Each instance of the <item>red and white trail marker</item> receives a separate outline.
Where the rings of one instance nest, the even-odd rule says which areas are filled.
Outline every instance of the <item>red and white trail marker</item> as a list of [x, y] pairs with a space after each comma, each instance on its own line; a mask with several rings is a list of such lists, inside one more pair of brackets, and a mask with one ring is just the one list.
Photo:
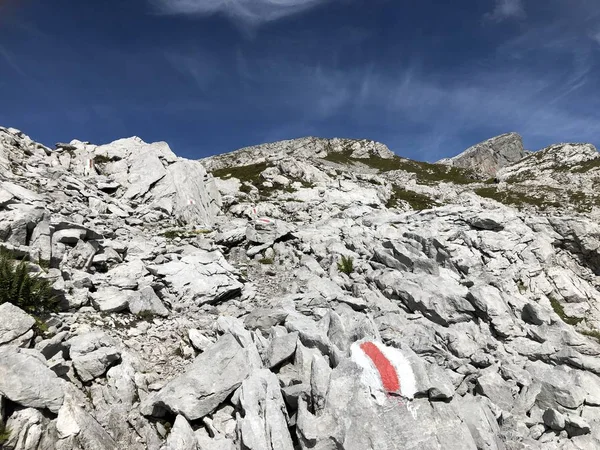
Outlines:
[[360, 341], [353, 344], [351, 348], [351, 359], [363, 369], [362, 381], [374, 391], [378, 391], [388, 394], [395, 394], [410, 399], [414, 398], [416, 391], [416, 383], [414, 374], [410, 363], [400, 350], [386, 346], [380, 342], [372, 341]]

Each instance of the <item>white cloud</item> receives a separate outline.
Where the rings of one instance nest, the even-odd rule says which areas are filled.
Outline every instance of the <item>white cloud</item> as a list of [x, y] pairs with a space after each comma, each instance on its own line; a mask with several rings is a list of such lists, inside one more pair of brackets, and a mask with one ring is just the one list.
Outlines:
[[241, 25], [247, 27], [253, 27], [288, 16], [300, 13], [330, 0], [150, 0], [162, 13], [177, 15], [210, 15], [218, 13], [224, 14]]
[[485, 15], [486, 19], [494, 21], [499, 22], [509, 19], [524, 19], [526, 15], [525, 9], [523, 4], [523, 0], [496, 0], [496, 4], [494, 9], [492, 12]]

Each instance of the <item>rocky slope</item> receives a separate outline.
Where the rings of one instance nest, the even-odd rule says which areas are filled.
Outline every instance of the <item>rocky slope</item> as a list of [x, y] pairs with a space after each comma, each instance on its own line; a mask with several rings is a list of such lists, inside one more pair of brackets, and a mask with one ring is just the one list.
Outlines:
[[[196, 162], [179, 159], [163, 144], [146, 144], [135, 137], [99, 147], [76, 141], [51, 151], [15, 130], [0, 129], [0, 244], [31, 261], [31, 267], [53, 281], [64, 311], [46, 318], [48, 329], [42, 332], [31, 317], [10, 304], [0, 305], [0, 432], [6, 449], [441, 449], [600, 449], [600, 229], [594, 189], [598, 182], [597, 152], [591, 146], [574, 144], [552, 147], [499, 170], [495, 182], [467, 169], [415, 162], [394, 156], [384, 145], [369, 141], [309, 138], [253, 147]], [[562, 199], [573, 186], [590, 198], [587, 209], [535, 200], [531, 192], [547, 187]], [[571, 184], [559, 187], [561, 175]]]

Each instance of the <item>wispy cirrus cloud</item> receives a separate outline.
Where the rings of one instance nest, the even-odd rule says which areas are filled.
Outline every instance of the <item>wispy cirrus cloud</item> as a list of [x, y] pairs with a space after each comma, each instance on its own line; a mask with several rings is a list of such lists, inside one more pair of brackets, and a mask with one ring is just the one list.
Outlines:
[[21, 76], [28, 76], [19, 65], [16, 61], [13, 55], [4, 47], [0, 44], [0, 60], [4, 60], [6, 64]]
[[206, 16], [220, 13], [225, 15], [238, 24], [244, 27], [255, 27], [265, 23], [270, 22], [306, 11], [332, 0], [149, 0], [162, 14], [181, 15], [189, 15]]
[[496, 0], [495, 8], [489, 13], [485, 14], [485, 19], [500, 22], [510, 19], [524, 19], [526, 16], [525, 8], [522, 0]]
[[[410, 64], [397, 71], [376, 65], [359, 66], [353, 69], [348, 68], [262, 60], [251, 61], [249, 69], [255, 76], [256, 98], [250, 97], [249, 101], [261, 101], [270, 109], [293, 122], [295, 132], [316, 133], [326, 124], [337, 121], [360, 124], [357, 130], [376, 127], [382, 131], [378, 138], [400, 154], [433, 161], [444, 155], [456, 154], [476, 142], [503, 132], [516, 131], [525, 136], [527, 145], [534, 150], [553, 143], [572, 140], [593, 142], [600, 133], [600, 125], [595, 116], [576, 106], [588, 73], [592, 70], [589, 66], [580, 67], [579, 56], [570, 58], [567, 53], [564, 65], [560, 70], [549, 71], [544, 66], [539, 72], [526, 66], [515, 67], [508, 64], [500, 70], [496, 64], [488, 68], [469, 66], [460, 69], [456, 77], [428, 73], [416, 64]], [[280, 122], [267, 139], [284, 138]], [[475, 133], [480, 137], [474, 140], [464, 139]], [[600, 107], [600, 101], [593, 101], [595, 107]]]

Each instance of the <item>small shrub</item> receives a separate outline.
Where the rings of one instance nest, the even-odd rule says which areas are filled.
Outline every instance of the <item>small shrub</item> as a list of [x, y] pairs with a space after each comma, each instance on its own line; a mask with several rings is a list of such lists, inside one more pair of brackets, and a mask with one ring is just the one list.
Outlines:
[[262, 258], [257, 261], [261, 264], [268, 265], [273, 265], [274, 263], [274, 262], [273, 258]]
[[50, 262], [49, 260], [45, 260], [40, 257], [39, 259], [38, 257], [38, 264], [43, 270], [48, 271], [50, 268]]
[[180, 237], [182, 237], [182, 232], [178, 230], [170, 230], [163, 232], [161, 235], [166, 238], [171, 240]]
[[337, 265], [339, 271], [349, 275], [354, 271], [353, 258], [350, 256], [341, 256], [341, 258]]
[[141, 310], [143, 311], [139, 311], [136, 315], [138, 319], [143, 321], [150, 322], [154, 320], [155, 315], [152, 311], [146, 310]]
[[58, 299], [52, 294], [52, 286], [50, 281], [42, 278], [36, 274], [30, 274], [28, 265], [24, 260], [18, 263], [7, 253], [0, 249], [0, 304], [7, 302], [11, 303], [29, 313], [36, 316], [43, 315], [57, 311], [58, 307]]
[[93, 160], [95, 164], [100, 165], [109, 163], [112, 161], [111, 158], [106, 155], [100, 154], [99, 155], [95, 155]]
[[35, 323], [33, 328], [37, 336], [41, 336], [47, 333], [49, 329], [49, 327], [47, 323], [38, 317], [34, 316]]

